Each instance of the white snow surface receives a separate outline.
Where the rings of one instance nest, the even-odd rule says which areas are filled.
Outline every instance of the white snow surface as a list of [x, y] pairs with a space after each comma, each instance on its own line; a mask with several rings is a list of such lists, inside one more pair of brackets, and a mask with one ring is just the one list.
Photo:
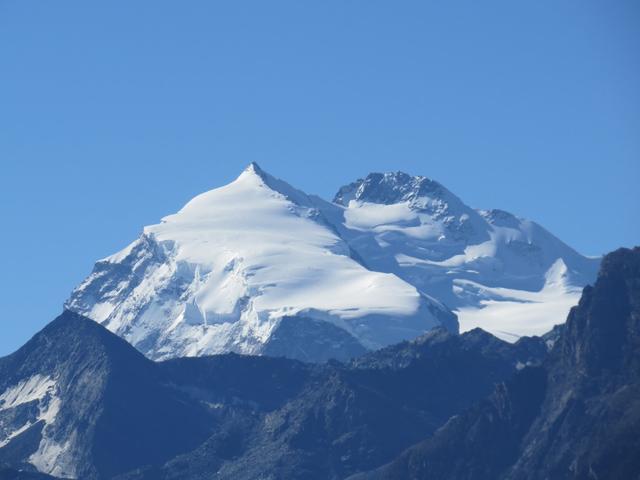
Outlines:
[[[257, 354], [283, 316], [298, 314], [331, 322], [351, 333], [367, 347], [376, 348], [391, 342], [416, 336], [438, 324], [430, 310], [442, 308], [419, 292], [415, 287], [390, 273], [369, 270], [352, 258], [347, 244], [324, 219], [316, 206], [316, 200], [265, 173], [252, 163], [232, 184], [198, 195], [176, 214], [164, 218], [160, 224], [146, 227], [141, 238], [122, 251], [98, 263], [96, 270], [73, 294], [68, 307], [97, 321], [128, 340], [152, 358], [201, 355], [231, 351]], [[371, 321], [379, 325], [381, 318], [387, 318], [386, 326], [372, 330]]]
[[29, 461], [39, 472], [44, 473], [60, 478], [67, 478], [72, 479], [76, 478], [75, 462], [72, 457], [72, 447], [73, 437], [63, 443], [58, 442], [45, 435], [41, 440], [38, 450], [30, 456]]
[[37, 374], [21, 381], [16, 385], [9, 388], [0, 395], [0, 410], [5, 410], [16, 407], [20, 405], [42, 399], [46, 395], [55, 387], [55, 382], [52, 378]]
[[480, 302], [480, 308], [470, 307], [462, 307], [457, 311], [461, 333], [479, 327], [491, 332], [498, 337], [508, 341], [513, 341], [523, 336], [540, 335], [549, 331], [566, 317], [571, 307], [578, 303], [582, 290], [566, 281], [567, 267], [561, 259], [552, 266], [542, 289], [538, 291], [531, 291], [503, 288], [492, 288], [468, 281], [461, 280], [454, 283], [463, 289], [467, 286], [474, 290], [482, 293], [483, 298]]
[[341, 235], [370, 268], [395, 274], [445, 304], [457, 314], [461, 332], [480, 327], [506, 340], [513, 341], [524, 335], [540, 335], [547, 332], [553, 325], [563, 323], [571, 307], [576, 304], [583, 287], [595, 279], [600, 259], [583, 257], [537, 224], [501, 210], [476, 210], [469, 207], [439, 183], [425, 177], [412, 177], [401, 172], [382, 174], [372, 174], [340, 189], [334, 201], [344, 207], [343, 221], [337, 221]]
[[372, 174], [340, 189], [333, 203], [303, 193], [251, 164], [233, 183], [195, 197], [177, 213], [164, 218], [160, 224], [146, 227], [141, 237], [119, 253], [98, 262], [92, 274], [74, 291], [66, 306], [103, 324], [154, 359], [228, 352], [259, 353], [284, 315], [299, 315], [327, 321], [349, 332], [367, 348], [375, 348], [416, 336], [440, 324], [443, 312], [457, 312], [462, 331], [478, 326], [508, 340], [547, 331], [553, 324], [562, 323], [583, 286], [594, 279], [600, 260], [582, 256], [535, 223], [499, 210], [473, 210], [436, 181], [400, 173]]

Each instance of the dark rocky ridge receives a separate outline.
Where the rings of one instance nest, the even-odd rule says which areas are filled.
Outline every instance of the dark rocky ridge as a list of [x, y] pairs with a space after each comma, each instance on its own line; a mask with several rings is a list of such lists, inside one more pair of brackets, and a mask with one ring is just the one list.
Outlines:
[[451, 420], [431, 438], [409, 449], [393, 462], [368, 474], [357, 475], [353, 479], [417, 479], [428, 478], [482, 480], [486, 479], [527, 480], [578, 478], [611, 479], [640, 479], [640, 336], [640, 248], [619, 250], [605, 257], [596, 285], [585, 289], [579, 305], [571, 310], [566, 325], [556, 333], [557, 339], [548, 358], [538, 367], [524, 369], [507, 382], [499, 384], [491, 396], [464, 414]]
[[214, 424], [207, 409], [189, 400], [182, 392], [166, 386], [159, 368], [127, 343], [95, 323], [71, 312], [66, 312], [46, 327], [17, 352], [0, 360], [0, 392], [36, 375], [53, 378], [56, 382], [56, 396], [62, 400], [54, 424], [45, 426], [43, 421], [37, 421], [38, 402], [28, 402], [11, 409], [0, 410], [0, 424], [5, 428], [20, 427], [27, 419], [36, 423], [0, 449], [0, 460], [16, 468], [30, 469], [29, 457], [37, 451], [43, 436], [59, 444], [71, 441], [68, 450], [69, 471], [79, 478], [106, 478], [143, 464], [165, 461], [179, 453], [194, 448], [208, 436]]
[[138, 478], [213, 478], [245, 479], [272, 478], [341, 478], [392, 459], [408, 446], [430, 434], [446, 420], [490, 392], [494, 384], [510, 376], [521, 362], [539, 362], [545, 351], [542, 340], [533, 341], [538, 347], [506, 344], [481, 331], [459, 336], [440, 330], [345, 364], [333, 361], [323, 365], [307, 364], [288, 359], [234, 355], [178, 359], [155, 364], [128, 344], [94, 322], [67, 311], [13, 355], [0, 359], [0, 393], [35, 375], [56, 379], [55, 394], [61, 399], [59, 414], [49, 426], [36, 419], [38, 400], [0, 411], [0, 424], [7, 434], [21, 427], [28, 416], [35, 424], [0, 448], [0, 459], [13, 469], [34, 470], [29, 461], [44, 436], [62, 443], [73, 438], [65, 458], [68, 472], [81, 479]]
[[3, 464], [0, 464], [0, 480], [54, 480], [54, 477], [36, 472], [28, 471], [23, 471], [15, 469]]

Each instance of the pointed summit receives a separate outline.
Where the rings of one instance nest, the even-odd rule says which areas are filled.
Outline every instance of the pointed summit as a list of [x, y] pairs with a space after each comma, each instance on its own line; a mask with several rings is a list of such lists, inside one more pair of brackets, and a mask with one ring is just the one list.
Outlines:
[[214, 218], [214, 215], [225, 214], [235, 209], [242, 209], [245, 205], [249, 208], [254, 208], [254, 214], [258, 211], [267, 199], [277, 197], [302, 207], [312, 207], [313, 203], [305, 193], [293, 187], [284, 181], [272, 176], [264, 170], [255, 162], [251, 162], [240, 174], [235, 180], [228, 184], [208, 191], [196, 196], [191, 200], [176, 214], [163, 218], [163, 222], [169, 222], [190, 217], [199, 218]]
[[243, 171], [238, 178], [245, 176], [254, 176], [259, 178], [263, 180], [271, 176], [266, 172], [255, 162], [251, 162]]
[[313, 207], [313, 203], [307, 194], [302, 191], [297, 189], [281, 179], [275, 177], [264, 170], [255, 162], [251, 162], [240, 175], [230, 186], [238, 182], [254, 187], [259, 186], [265, 187], [281, 195], [289, 201], [299, 206], [309, 207]]
[[252, 181], [257, 184], [263, 183], [267, 183], [269, 178], [274, 178], [266, 172], [255, 162], [251, 162], [240, 174], [232, 184], [237, 182], [248, 181]]
[[253, 161], [244, 169], [247, 170], [258, 172], [262, 171], [260, 167], [257, 162]]
[[257, 174], [257, 175], [262, 176], [266, 174], [262, 169], [257, 162], [253, 161], [245, 168], [245, 171]]

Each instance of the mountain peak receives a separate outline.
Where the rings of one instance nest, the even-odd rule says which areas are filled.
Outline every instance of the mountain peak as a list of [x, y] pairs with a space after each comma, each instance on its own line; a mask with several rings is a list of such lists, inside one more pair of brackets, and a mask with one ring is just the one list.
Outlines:
[[234, 185], [238, 186], [242, 185], [245, 188], [258, 188], [263, 187], [281, 195], [289, 201], [298, 205], [308, 207], [312, 206], [312, 202], [308, 198], [307, 194], [297, 189], [281, 179], [275, 177], [264, 170], [255, 162], [251, 162], [243, 171], [238, 178], [227, 187]]
[[453, 195], [439, 183], [427, 177], [421, 176], [412, 176], [401, 171], [382, 173], [372, 172], [363, 179], [359, 179], [348, 185], [341, 187], [334, 198], [334, 202], [346, 206], [353, 200], [372, 203], [391, 204], [415, 200], [422, 197], [439, 198], [444, 196]]
[[278, 197], [301, 207], [312, 207], [312, 202], [306, 194], [280, 179], [273, 176], [264, 170], [255, 162], [251, 162], [234, 181], [223, 186], [209, 190], [193, 198], [176, 214], [163, 218], [163, 222], [179, 219], [212, 219], [226, 211], [230, 211], [234, 208], [238, 209], [253, 208], [258, 205], [265, 206], [264, 202]]
[[266, 178], [271, 176], [266, 172], [259, 166], [257, 162], [251, 162], [243, 171], [241, 175], [245, 174], [254, 175], [262, 179]]
[[258, 163], [254, 161], [252, 161], [246, 168], [245, 170], [250, 171], [254, 171], [252, 172], [258, 173], [262, 172], [262, 170]]
[[273, 177], [262, 169], [256, 162], [251, 162], [241, 173], [233, 183], [245, 181], [250, 179], [259, 184], [267, 184]]

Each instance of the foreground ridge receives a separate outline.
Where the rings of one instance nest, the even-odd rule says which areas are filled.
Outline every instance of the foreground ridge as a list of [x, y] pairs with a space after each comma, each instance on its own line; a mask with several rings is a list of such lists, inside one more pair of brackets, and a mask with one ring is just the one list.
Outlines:
[[185, 358], [156, 363], [95, 322], [67, 310], [13, 355], [0, 359], [0, 462], [7, 464], [6, 472], [24, 471], [24, 478], [37, 478], [35, 471], [63, 478], [94, 479], [208, 479], [214, 471], [219, 479], [262, 479], [266, 471], [274, 478], [339, 478], [389, 460], [453, 415], [490, 392], [493, 384], [510, 376], [522, 364], [539, 363], [546, 351], [542, 340], [509, 345], [480, 330], [459, 336], [439, 328], [414, 341], [398, 344], [349, 364], [333, 362], [322, 365], [305, 364], [294, 360], [229, 354], [211, 357]]

